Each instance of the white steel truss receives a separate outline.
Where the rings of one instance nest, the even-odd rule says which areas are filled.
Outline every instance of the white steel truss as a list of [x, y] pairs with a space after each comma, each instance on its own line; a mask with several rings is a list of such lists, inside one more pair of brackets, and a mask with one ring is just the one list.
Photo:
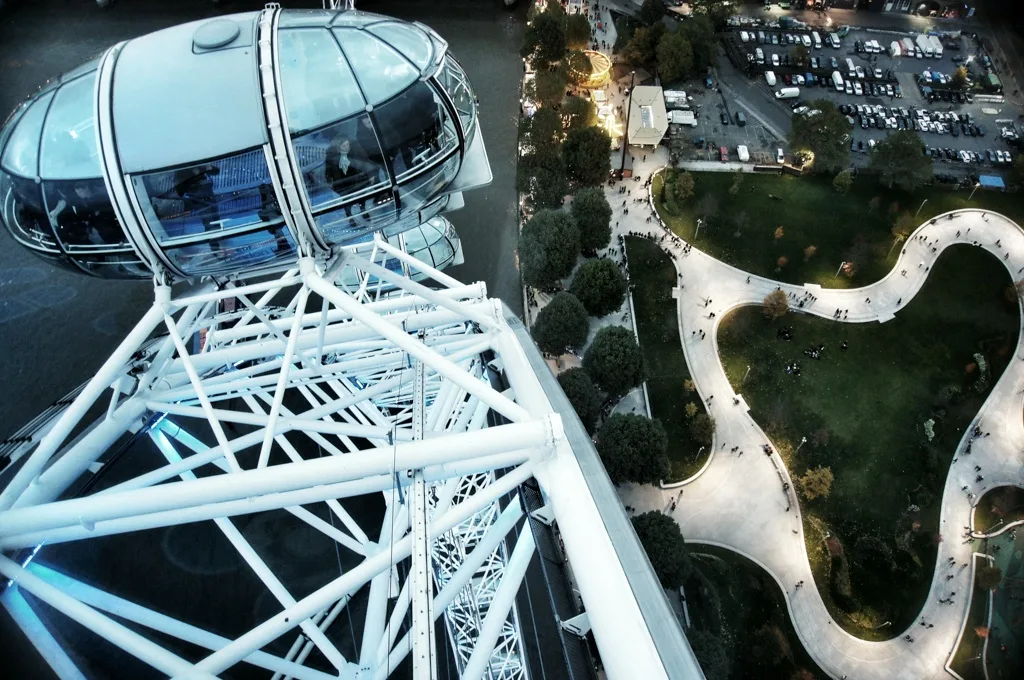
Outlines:
[[[460, 678], [510, 680], [529, 677], [515, 600], [536, 548], [517, 489], [534, 476], [560, 525], [567, 553], [581, 562], [577, 578], [610, 677], [668, 677], [565, 435], [498, 303], [487, 299], [483, 284], [465, 285], [379, 240], [343, 250], [329, 261], [304, 257], [297, 268], [263, 281], [226, 280], [176, 294], [158, 280], [153, 307], [58, 416], [21, 438], [0, 477], [0, 571], [8, 581], [0, 599], [20, 623], [35, 620], [26, 596], [41, 601], [171, 678], [214, 678], [240, 662], [264, 669], [274, 678], [385, 680], [410, 657], [413, 678], [434, 678], [443, 647], [433, 623], [441, 616]], [[273, 600], [276, 612], [241, 634], [225, 635], [144, 605], [112, 587], [100, 588], [74, 576], [74, 565], [48, 564], [46, 546], [204, 523], [212, 523]], [[268, 516], [289, 521], [338, 552], [338, 571], [310, 586], [253, 535], [249, 519]], [[112, 451], [137, 432], [152, 442], [132, 474], [104, 483], [104, 472], [118, 465]], [[166, 636], [208, 651], [188, 658], [160, 643]], [[383, 499], [381, 515], [370, 521], [356, 511], [366, 499]], [[43, 628], [34, 642], [42, 649], [56, 645]], [[66, 655], [52, 654], [64, 670], [74, 665]]]

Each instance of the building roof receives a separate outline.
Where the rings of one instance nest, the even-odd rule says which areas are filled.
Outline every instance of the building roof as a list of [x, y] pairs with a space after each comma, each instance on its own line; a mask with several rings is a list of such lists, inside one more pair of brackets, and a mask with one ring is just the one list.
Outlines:
[[651, 86], [638, 86], [633, 89], [630, 101], [629, 126], [627, 131], [628, 143], [640, 145], [656, 145], [662, 139], [668, 128], [668, 120], [662, 88]]

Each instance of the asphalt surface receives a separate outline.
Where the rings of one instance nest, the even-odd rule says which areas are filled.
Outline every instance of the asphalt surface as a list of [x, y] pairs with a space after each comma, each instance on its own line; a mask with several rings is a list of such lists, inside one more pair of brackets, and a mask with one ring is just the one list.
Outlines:
[[[0, 254], [0, 376], [0, 437], [9, 435], [91, 375], [144, 312], [152, 299], [150, 283], [108, 282], [56, 269], [21, 249], [5, 233]], [[451, 50], [467, 70], [480, 101], [480, 120], [495, 179], [490, 186], [465, 194], [466, 207], [448, 215], [462, 236], [466, 263], [448, 272], [465, 281], [485, 280], [491, 295], [502, 298], [512, 309], [521, 312], [522, 300], [515, 259], [516, 233], [515, 170], [518, 101], [521, 64], [518, 54], [524, 23], [524, 10], [507, 13], [499, 0], [359, 0], [358, 8], [427, 23], [450, 43]], [[239, 0], [215, 5], [209, 0], [123, 0], [107, 10], [98, 9], [92, 0], [16, 0], [0, 13], [0, 119], [51, 77], [72, 69], [116, 42], [184, 22], [262, 8], [265, 3]], [[288, 7], [321, 7], [321, 2], [287, 2]]]

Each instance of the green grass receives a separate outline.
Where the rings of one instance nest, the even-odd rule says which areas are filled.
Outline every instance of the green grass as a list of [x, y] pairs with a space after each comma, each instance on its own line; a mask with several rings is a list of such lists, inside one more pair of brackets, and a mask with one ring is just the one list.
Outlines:
[[988, 592], [974, 585], [971, 605], [961, 640], [955, 652], [953, 660], [949, 666], [965, 680], [984, 680], [985, 676], [982, 667], [980, 659], [976, 659], [982, 652], [984, 640], [976, 634], [975, 629], [986, 624], [988, 612]]
[[[715, 616], [694, 599], [700, 595], [687, 589], [691, 621], [694, 627], [715, 633], [725, 642], [727, 655], [733, 661], [729, 678], [733, 680], [791, 680], [798, 669], [807, 669], [816, 679], [825, 680], [830, 677], [816, 665], [801, 643], [792, 624], [779, 586], [766, 571], [753, 562], [729, 550], [696, 544], [690, 546], [695, 565], [716, 590], [719, 616]], [[777, 664], [767, 663], [758, 652], [758, 637], [756, 632], [764, 626], [777, 627], [784, 635], [790, 653]], [[720, 618], [720, 631], [716, 632], [718, 620], [710, 621], [710, 617]]]
[[974, 521], [975, 530], [985, 532], [995, 528], [1024, 518], [1024, 489], [1017, 487], [998, 487], [987, 492], [980, 498], [975, 508]]
[[671, 481], [678, 481], [696, 473], [707, 459], [710, 450], [701, 451], [690, 435], [684, 410], [687, 403], [692, 401], [701, 413], [705, 408], [696, 392], [686, 393], [683, 382], [691, 378], [680, 342], [676, 302], [671, 296], [671, 290], [676, 284], [676, 271], [670, 258], [657, 244], [649, 239], [631, 237], [626, 239], [626, 244], [640, 344], [647, 368], [647, 383], [653, 417], [660, 420], [668, 435], [669, 445], [669, 456], [672, 466]]
[[[752, 407], [752, 414], [776, 444], [795, 477], [811, 467], [830, 466], [835, 477], [830, 498], [801, 504], [816, 583], [833, 615], [850, 633], [870, 639], [888, 638], [912, 622], [926, 595], [934, 565], [942, 487], [956, 444], [1012, 356], [1019, 326], [1017, 307], [1003, 296], [1011, 279], [993, 255], [968, 246], [955, 246], [940, 256], [922, 290], [893, 320], [883, 324], [846, 324], [792, 313], [773, 323], [765, 319], [758, 306], [739, 309], [723, 319], [719, 335], [720, 352], [730, 381]], [[830, 583], [830, 562], [821, 542], [828, 531], [839, 543], [848, 562], [852, 594], [843, 592]], [[990, 370], [986, 387], [979, 385], [979, 369], [971, 369], [975, 353], [983, 354]], [[823, 343], [827, 347], [821, 361], [803, 356], [803, 349]], [[775, 331], [784, 325], [793, 327], [793, 342], [778, 341]], [[786, 375], [784, 366], [795, 359], [802, 365], [801, 377]], [[934, 420], [934, 440], [927, 441], [924, 422]], [[745, 384], [740, 384], [748, 364], [752, 368]], [[838, 349], [843, 340], [849, 343], [848, 351]], [[889, 619], [891, 626], [875, 629]]]
[[[695, 194], [681, 209], [679, 215], [669, 214], [660, 203], [661, 174], [652, 182], [657, 210], [673, 231], [719, 259], [749, 272], [791, 283], [816, 283], [826, 287], [859, 287], [878, 280], [891, 269], [899, 252], [890, 231], [897, 215], [905, 211], [913, 213], [927, 200], [916, 221], [917, 225], [942, 212], [968, 207], [986, 209], [1002, 213], [1024, 225], [1024, 202], [1018, 195], [980, 191], [968, 202], [969, 192], [925, 189], [912, 194], [883, 188], [874, 178], [857, 178], [848, 194], [842, 196], [833, 189], [830, 178], [745, 174], [737, 195], [729, 194], [733, 173], [695, 173]], [[705, 223], [694, 241], [696, 206], [709, 194], [717, 203], [717, 213]], [[842, 262], [855, 262], [858, 270], [850, 277], [835, 274]], [[812, 245], [817, 249], [809, 258], [804, 251]], [[782, 238], [776, 238], [776, 230], [782, 226]], [[779, 257], [788, 260], [780, 268]]]

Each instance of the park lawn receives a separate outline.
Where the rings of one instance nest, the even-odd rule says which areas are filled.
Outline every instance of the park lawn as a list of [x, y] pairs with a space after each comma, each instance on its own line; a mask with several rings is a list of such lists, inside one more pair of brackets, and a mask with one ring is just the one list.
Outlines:
[[[786, 607], [782, 592], [777, 582], [761, 567], [744, 557], [727, 549], [699, 544], [690, 544], [694, 565], [713, 586], [717, 597], [717, 621], [711, 609], [693, 601], [701, 595], [697, 588], [686, 588], [692, 626], [719, 635], [732, 662], [729, 678], [736, 680], [792, 680], [799, 669], [807, 669], [815, 679], [826, 680], [830, 677], [819, 668], [807, 652], [797, 635]], [[777, 628], [784, 636], [789, 651], [779, 663], [773, 664], [764, 659], [758, 644], [763, 639], [756, 633], [764, 627]]]
[[[984, 642], [975, 632], [976, 628], [985, 626], [988, 618], [989, 600], [989, 592], [974, 585], [973, 588], [971, 605], [960, 642], [955, 651], [950, 667], [965, 680], [982, 680], [986, 677], [982, 668], [980, 657], [982, 653]], [[985, 562], [980, 558], [975, 558], [977, 565]]]
[[[895, 216], [905, 211], [914, 213], [923, 205], [917, 218], [917, 225], [938, 214], [967, 207], [991, 209], [1024, 225], [1024, 203], [1018, 195], [980, 191], [968, 202], [969, 191], [957, 192], [928, 188], [910, 194], [882, 187], [874, 177], [857, 178], [846, 196], [836, 193], [829, 177], [744, 174], [737, 194], [729, 194], [735, 173], [695, 173], [695, 193], [676, 216], [669, 213], [660, 202], [662, 174], [656, 176], [651, 186], [659, 215], [674, 232], [715, 257], [754, 274], [796, 284], [815, 283], [827, 287], [859, 287], [881, 279], [892, 268], [898, 254], [891, 231]], [[710, 200], [718, 206], [694, 240], [695, 222], [694, 213], [702, 200]], [[836, 274], [842, 262], [855, 262], [858, 270], [851, 276]], [[809, 257], [805, 250], [813, 245], [815, 251]], [[781, 237], [776, 238], [777, 228], [782, 227]]]
[[974, 527], [976, 531], [987, 532], [1004, 524], [1008, 524], [1024, 518], [1024, 489], [1017, 487], [997, 487], [986, 492], [978, 501], [975, 507], [974, 518]]
[[684, 410], [686, 403], [693, 402], [702, 413], [705, 409], [696, 393], [686, 393], [683, 382], [691, 378], [680, 342], [676, 302], [670, 294], [676, 283], [676, 271], [670, 257], [654, 242], [646, 238], [630, 237], [625, 240], [639, 339], [647, 370], [647, 384], [653, 418], [660, 420], [668, 436], [668, 453], [672, 467], [670, 481], [679, 481], [697, 472], [706, 460], [709, 451], [702, 451], [690, 435]]
[[[721, 357], [730, 381], [751, 407], [753, 416], [773, 440], [795, 478], [811, 467], [829, 466], [835, 477], [830, 498], [801, 503], [808, 543], [831, 533], [849, 564], [852, 595], [830, 583], [830, 559], [810, 543], [808, 549], [819, 590], [836, 619], [852, 634], [871, 639], [890, 637], [912, 622], [926, 595], [934, 565], [942, 487], [956, 445], [1013, 354], [1019, 327], [1017, 305], [1006, 300], [1005, 290], [1012, 280], [994, 256], [969, 246], [954, 246], [940, 256], [922, 290], [893, 320], [883, 324], [848, 324], [792, 313], [773, 323], [764, 318], [758, 306], [736, 310], [723, 319], [718, 338]], [[979, 369], [970, 367], [980, 351], [989, 366], [989, 380], [978, 393]], [[827, 346], [820, 361], [803, 356], [803, 349], [821, 344]], [[794, 359], [801, 364], [801, 377], [788, 376], [783, 367]], [[794, 339], [790, 343], [776, 339], [776, 330], [792, 326]], [[924, 422], [934, 420], [934, 440], [927, 441]], [[874, 629], [889, 619], [893, 623], [886, 629]], [[843, 340], [849, 343], [848, 351], [838, 349]], [[744, 384], [746, 366], [752, 367]]]

